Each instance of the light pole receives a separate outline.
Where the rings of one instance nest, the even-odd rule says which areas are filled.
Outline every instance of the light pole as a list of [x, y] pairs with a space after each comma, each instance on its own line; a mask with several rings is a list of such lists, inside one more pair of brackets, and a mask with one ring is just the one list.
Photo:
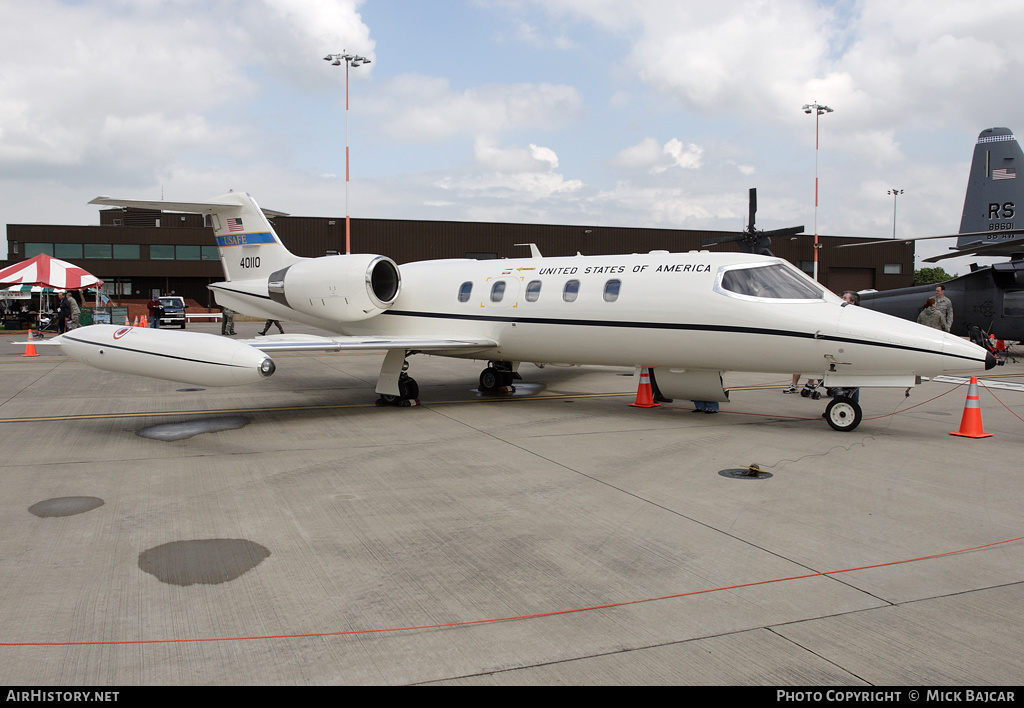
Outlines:
[[341, 66], [344, 61], [345, 68], [346, 101], [345, 110], [346, 124], [345, 139], [345, 197], [346, 207], [345, 230], [345, 254], [351, 253], [350, 230], [349, 194], [350, 189], [349, 144], [349, 68], [371, 63], [371, 60], [363, 56], [344, 53], [327, 54], [323, 60], [331, 62], [331, 66]]
[[817, 218], [819, 199], [818, 162], [819, 138], [819, 119], [822, 114], [833, 112], [832, 108], [815, 102], [811, 104], [805, 104], [803, 107], [804, 112], [808, 114], [815, 113], [815, 131], [816, 135], [815, 154], [815, 209], [814, 220], [815, 224], [814, 231], [815, 236], [814, 249], [814, 259], [813, 276], [815, 281], [818, 281], [819, 257], [819, 250], [820, 250]]
[[893, 239], [896, 240], [896, 200], [897, 196], [903, 194], [905, 190], [898, 190], [895, 188], [893, 188], [886, 193], [893, 196], [894, 200], [893, 232]]

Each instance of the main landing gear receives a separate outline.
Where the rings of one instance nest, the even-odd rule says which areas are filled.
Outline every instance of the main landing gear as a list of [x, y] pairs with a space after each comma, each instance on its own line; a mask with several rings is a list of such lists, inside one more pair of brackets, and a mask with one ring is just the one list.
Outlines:
[[407, 374], [409, 365], [405, 358], [407, 353], [401, 350], [391, 350], [385, 358], [378, 381], [377, 391], [380, 395], [376, 405], [388, 406], [409, 407], [418, 403], [419, 389], [417, 382]]
[[479, 392], [492, 394], [502, 392], [514, 393], [515, 389], [513, 385], [513, 380], [522, 378], [513, 370], [513, 365], [507, 362], [489, 362], [488, 367], [481, 372], [479, 380]]
[[417, 382], [405, 372], [402, 372], [398, 380], [399, 395], [381, 394], [376, 404], [381, 405], [403, 407], [413, 406], [419, 397], [419, 390]]

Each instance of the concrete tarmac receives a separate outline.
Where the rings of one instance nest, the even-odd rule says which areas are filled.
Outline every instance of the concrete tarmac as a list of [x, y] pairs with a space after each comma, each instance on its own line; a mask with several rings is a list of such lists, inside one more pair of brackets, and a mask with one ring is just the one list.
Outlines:
[[[694, 414], [689, 400], [651, 409], [631, 408], [637, 382], [626, 369], [521, 367], [525, 380], [510, 397], [483, 396], [475, 390], [482, 363], [418, 355], [409, 359], [423, 405], [404, 409], [377, 407], [373, 391], [382, 353], [278, 355], [276, 375], [260, 385], [212, 389], [97, 371], [42, 346], [31, 359], [7, 336], [0, 338], [0, 470], [0, 684], [29, 686], [197, 684], [717, 684], [829, 686], [1013, 686], [1023, 674], [1024, 530], [1019, 469], [1024, 410], [1024, 364], [1007, 364], [983, 378], [1001, 386], [980, 391], [986, 439], [956, 438], [968, 390], [958, 379], [926, 383], [912, 390], [863, 390], [864, 423], [853, 433], [836, 433], [820, 418], [826, 402], [781, 393], [787, 376], [727, 374], [733, 400], [717, 415]], [[739, 478], [727, 472], [755, 463], [771, 474], [760, 479]], [[261, 324], [242, 324], [239, 334], [253, 337]]]

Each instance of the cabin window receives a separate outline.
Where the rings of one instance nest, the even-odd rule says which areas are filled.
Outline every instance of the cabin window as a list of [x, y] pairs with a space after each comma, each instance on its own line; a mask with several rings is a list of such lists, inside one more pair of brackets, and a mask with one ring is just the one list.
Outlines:
[[573, 302], [577, 299], [580, 285], [580, 280], [569, 280], [566, 284], [563, 290], [563, 300], [567, 302]]
[[529, 283], [526, 289], [525, 299], [529, 302], [536, 302], [539, 298], [541, 287], [541, 281], [536, 280]]
[[819, 301], [823, 299], [823, 293], [820, 287], [784, 263], [775, 262], [764, 265], [745, 265], [722, 268], [719, 272], [715, 290], [728, 295], [760, 300]]
[[491, 291], [490, 300], [495, 303], [501, 302], [503, 298], [506, 286], [505, 280], [500, 280], [495, 282]]
[[468, 281], [463, 283], [460, 287], [458, 295], [458, 301], [464, 303], [469, 301], [472, 291], [473, 283]]
[[621, 285], [621, 281], [617, 279], [613, 279], [606, 282], [604, 289], [603, 297], [606, 302], [615, 302], [618, 298]]
[[1018, 317], [1024, 316], [1024, 291], [1006, 291], [1003, 295], [1003, 316]]

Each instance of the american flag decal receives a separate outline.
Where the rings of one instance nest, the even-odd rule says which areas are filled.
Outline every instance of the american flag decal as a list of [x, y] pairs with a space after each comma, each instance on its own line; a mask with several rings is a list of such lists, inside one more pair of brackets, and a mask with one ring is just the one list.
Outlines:
[[227, 220], [228, 230], [231, 232], [242, 231], [243, 227], [242, 218], [228, 218]]
[[992, 180], [999, 180], [1016, 179], [1016, 168], [1009, 168], [992, 169]]

